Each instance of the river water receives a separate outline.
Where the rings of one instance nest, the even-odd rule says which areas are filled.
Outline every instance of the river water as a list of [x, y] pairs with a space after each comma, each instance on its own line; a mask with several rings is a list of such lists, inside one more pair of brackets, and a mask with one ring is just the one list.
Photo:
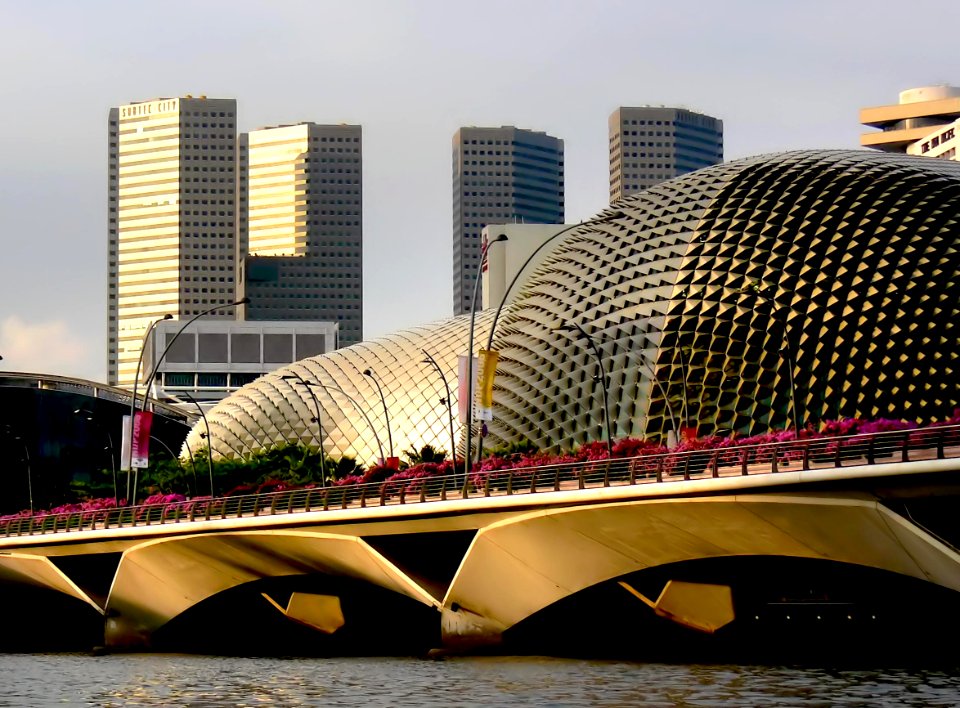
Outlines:
[[74, 654], [0, 655], [0, 706], [331, 706], [588, 706], [960, 706], [960, 675], [952, 671], [922, 670], [836, 670], [789, 667], [677, 665], [523, 657], [421, 659], [409, 658], [279, 659], [146, 654], [94, 656]]

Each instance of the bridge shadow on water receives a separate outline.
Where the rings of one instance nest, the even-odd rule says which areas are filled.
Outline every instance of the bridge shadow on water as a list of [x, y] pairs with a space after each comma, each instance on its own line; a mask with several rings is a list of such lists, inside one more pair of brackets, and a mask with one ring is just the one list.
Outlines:
[[955, 592], [919, 580], [873, 569], [819, 560], [754, 557], [703, 560], [658, 567], [619, 579], [654, 601], [669, 580], [730, 585], [737, 619], [711, 634], [693, 629], [659, 616], [616, 582], [603, 583], [562, 600], [507, 630], [497, 653], [616, 659], [677, 663], [791, 664], [851, 668], [876, 667], [960, 667], [960, 619]]
[[[440, 645], [438, 613], [435, 609], [381, 588], [350, 579], [327, 576], [297, 576], [264, 579], [228, 590], [198, 604], [163, 627], [152, 637], [150, 650], [245, 656], [424, 656], [430, 649]], [[344, 624], [331, 635], [287, 618], [262, 595], [266, 595], [284, 607], [293, 592], [339, 597]]]

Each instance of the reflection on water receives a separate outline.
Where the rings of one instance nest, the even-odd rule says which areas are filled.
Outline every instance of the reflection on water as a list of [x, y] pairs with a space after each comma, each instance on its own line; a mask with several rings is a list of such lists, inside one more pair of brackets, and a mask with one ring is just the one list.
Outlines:
[[122, 655], [118, 656], [50, 655], [0, 655], [0, 670], [5, 678], [0, 691], [0, 706], [70, 705], [81, 706], [315, 706], [327, 705], [416, 706], [518, 705], [523, 706], [717, 706], [722, 705], [745, 706], [954, 706], [960, 704], [960, 676], [948, 671], [900, 670], [854, 671], [783, 667], [640, 664], [523, 657], [425, 659], [279, 659], [161, 655]]

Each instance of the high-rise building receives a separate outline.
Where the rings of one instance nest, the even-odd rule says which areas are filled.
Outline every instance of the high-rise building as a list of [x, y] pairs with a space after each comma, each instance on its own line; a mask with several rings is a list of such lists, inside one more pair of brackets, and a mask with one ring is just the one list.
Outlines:
[[908, 89], [900, 92], [898, 104], [863, 108], [860, 112], [860, 121], [863, 126], [878, 129], [861, 134], [860, 142], [862, 146], [890, 152], [907, 153], [911, 144], [921, 143], [940, 128], [946, 128], [960, 118], [960, 87], [941, 85]]
[[680, 108], [662, 107], [620, 107], [611, 114], [608, 120], [609, 138], [609, 190], [611, 203], [631, 194], [653, 186], [663, 181], [723, 162], [723, 121], [714, 117]]
[[453, 308], [456, 315], [470, 312], [475, 279], [479, 273], [481, 249], [481, 231], [486, 225], [511, 223], [558, 224], [564, 222], [564, 140], [540, 132], [506, 126], [498, 128], [463, 127], [453, 136]]
[[332, 321], [339, 323], [340, 345], [353, 344], [362, 340], [362, 133], [360, 125], [325, 125], [302, 123], [254, 130], [240, 137], [238, 155], [239, 210], [237, 231], [239, 296], [248, 296], [251, 301], [239, 314], [245, 320]]
[[[235, 187], [236, 100], [186, 96], [132, 103], [111, 109], [109, 116], [108, 203], [108, 382], [123, 386], [132, 386], [145, 332], [153, 321], [167, 314], [181, 320], [218, 305], [228, 305], [235, 300]], [[211, 318], [235, 318], [233, 310], [215, 313]]]

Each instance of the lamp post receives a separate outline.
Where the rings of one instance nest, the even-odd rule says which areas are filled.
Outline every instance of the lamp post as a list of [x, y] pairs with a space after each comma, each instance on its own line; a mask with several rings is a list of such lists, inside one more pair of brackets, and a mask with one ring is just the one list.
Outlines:
[[338, 392], [348, 399], [351, 403], [364, 418], [371, 430], [375, 438], [378, 448], [381, 460], [384, 459], [384, 453], [382, 445], [376, 429], [368, 415], [360, 404], [356, 400], [340, 387], [336, 385], [331, 386], [327, 386], [318, 382], [303, 380], [308, 387], [317, 387], [327, 391], [329, 394], [331, 390]]
[[[678, 440], [678, 430], [677, 421], [665, 388], [650, 365], [641, 360], [638, 364], [646, 370], [650, 377], [652, 383], [656, 385], [664, 399], [666, 409], [670, 418], [674, 440]], [[633, 355], [632, 351], [627, 353], [628, 358]]]
[[22, 443], [25, 457], [25, 461], [27, 468], [28, 496], [29, 509], [31, 513], [34, 511], [34, 504], [32, 486], [32, 475], [31, 460], [27, 443], [25, 439], [21, 434], [15, 432], [8, 424], [5, 428], [13, 440]]
[[83, 416], [84, 419], [101, 429], [106, 433], [110, 455], [111, 466], [115, 506], [119, 506], [116, 466], [114, 455], [114, 447], [111, 433], [106, 427], [99, 424], [93, 416], [93, 412], [87, 409], [81, 408], [74, 410], [74, 414]]
[[603, 415], [605, 427], [608, 456], [612, 456], [612, 442], [611, 427], [608, 409], [608, 378], [599, 349], [594, 339], [576, 321], [569, 324], [558, 327], [556, 331], [570, 331], [574, 329], [586, 340], [596, 360], [600, 373], [593, 380], [601, 382], [603, 402]]
[[[794, 354], [790, 338], [790, 327], [786, 316], [790, 309], [784, 306], [778, 306], [773, 298], [765, 292], [764, 288], [759, 284], [755, 284], [742, 288], [740, 292], [751, 293], [764, 302], [771, 306], [770, 318], [781, 323], [783, 327], [783, 341], [781, 346], [778, 350], [778, 354], [784, 355], [788, 365], [788, 379], [790, 387], [790, 401], [794, 428], [799, 432], [801, 423], [797, 410], [797, 400], [794, 373], [796, 365]], [[778, 318], [780, 314], [784, 315], [783, 319]]]
[[141, 344], [141, 348], [138, 360], [133, 386], [128, 427], [128, 435], [130, 442], [128, 457], [126, 461], [127, 481], [126, 497], [129, 502], [130, 498], [130, 488], [132, 464], [132, 455], [133, 447], [132, 443], [134, 424], [134, 418], [136, 410], [137, 400], [137, 390], [144, 353], [146, 349], [146, 344], [150, 334], [156, 325], [160, 322], [172, 319], [172, 315], [168, 313], [160, 318], [151, 322], [144, 334]]
[[384, 412], [388, 438], [390, 458], [394, 458], [394, 453], [388, 408], [385, 399], [381, 384], [374, 372], [370, 367], [363, 371], [363, 375], [372, 379], [380, 396]]
[[[145, 384], [143, 402], [141, 410], [145, 410], [150, 389], [162, 362], [174, 343], [185, 330], [189, 326], [199, 318], [217, 311], [249, 303], [249, 298], [245, 297], [227, 305], [219, 305], [200, 312], [184, 323], [165, 347], [155, 364], [152, 371]], [[138, 370], [135, 382], [134, 394], [131, 408], [130, 431], [130, 454], [128, 467], [127, 494], [129, 500], [131, 498], [130, 479], [130, 471], [132, 467], [133, 427], [133, 421], [136, 403], [136, 381], [139, 377], [139, 370], [140, 366], [138, 363]], [[161, 320], [173, 319], [171, 315], [167, 314]], [[153, 328], [154, 322], [148, 330], [147, 335]], [[143, 354], [143, 346], [141, 352], [141, 361]], [[134, 479], [134, 488], [136, 485], [136, 479]], [[135, 498], [135, 488], [132, 493]]]
[[[181, 394], [196, 407], [200, 414], [205, 424], [207, 444], [207, 461], [210, 490], [210, 496], [214, 498], [214, 489], [212, 459], [212, 441], [209, 424], [204, 411], [201, 405], [193, 396], [186, 392]], [[188, 451], [190, 450], [187, 444]]]
[[323, 429], [321, 419], [321, 408], [317, 398], [309, 383], [298, 373], [294, 371], [290, 374], [281, 376], [284, 380], [298, 382], [305, 386], [313, 401], [315, 406], [316, 416], [316, 421], [318, 428], [318, 440], [321, 468], [321, 483], [325, 485], [326, 473], [326, 469], [323, 444]]
[[431, 364], [439, 374], [443, 382], [446, 393], [446, 398], [441, 399], [441, 403], [445, 403], [447, 408], [449, 423], [449, 428], [451, 443], [451, 460], [455, 469], [456, 463], [456, 446], [450, 389], [445, 375], [442, 369], [434, 357], [424, 349], [421, 349], [426, 358], [421, 362]]
[[508, 237], [504, 233], [500, 233], [493, 240], [489, 241], [483, 246], [474, 284], [471, 306], [467, 356], [467, 395], [466, 408], [467, 414], [466, 441], [464, 463], [464, 491], [466, 488], [469, 477], [469, 472], [473, 418], [474, 375], [473, 368], [473, 351], [476, 309], [476, 303], [483, 265], [490, 247], [495, 243], [508, 241]]
[[[493, 341], [497, 324], [502, 310], [512, 290], [526, 269], [534, 260], [541, 251], [556, 239], [585, 225], [581, 222], [566, 227], [555, 233], [541, 243], [528, 257], [516, 272], [507, 286], [495, 312], [489, 331], [486, 347], [488, 351], [492, 349]], [[597, 225], [606, 223], [623, 215], [618, 212], [609, 215], [605, 218], [590, 222], [590, 225]], [[481, 436], [478, 440], [478, 452], [477, 459], [481, 459], [483, 443], [483, 439]]]

